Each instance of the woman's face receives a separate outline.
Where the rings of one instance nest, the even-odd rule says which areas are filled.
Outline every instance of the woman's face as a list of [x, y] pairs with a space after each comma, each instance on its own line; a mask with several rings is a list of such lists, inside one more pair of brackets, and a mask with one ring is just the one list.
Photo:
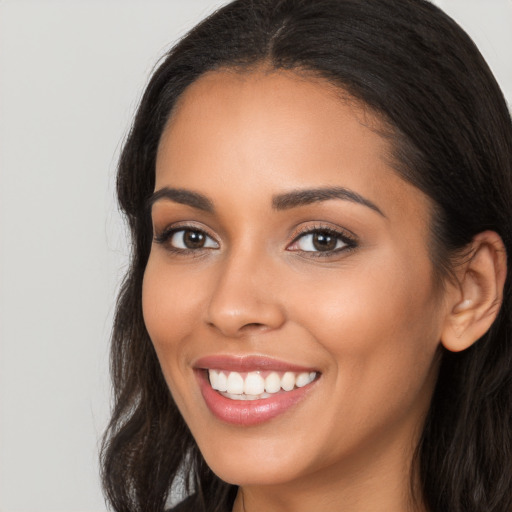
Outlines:
[[389, 165], [388, 143], [376, 133], [377, 121], [354, 102], [341, 99], [340, 91], [319, 80], [308, 80], [288, 72], [255, 71], [245, 74], [220, 70], [203, 76], [186, 90], [162, 137], [157, 156], [155, 194], [151, 202], [155, 238], [145, 273], [143, 289], [144, 318], [169, 388], [206, 461], [223, 480], [242, 485], [279, 484], [367, 472], [403, 470], [409, 460], [431, 397], [437, 373], [435, 355], [446, 314], [442, 296], [435, 286], [429, 252], [429, 201], [421, 192], [401, 179]]

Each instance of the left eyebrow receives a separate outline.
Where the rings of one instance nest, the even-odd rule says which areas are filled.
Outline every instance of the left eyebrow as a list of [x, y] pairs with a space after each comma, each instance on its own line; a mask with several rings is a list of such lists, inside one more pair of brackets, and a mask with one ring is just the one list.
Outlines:
[[274, 196], [272, 200], [272, 207], [277, 210], [286, 210], [319, 202], [335, 199], [345, 200], [363, 205], [373, 210], [385, 218], [386, 216], [379, 207], [369, 200], [352, 190], [341, 187], [325, 187], [327, 188], [301, 189], [292, 191]]
[[206, 212], [213, 213], [214, 211], [214, 206], [210, 199], [200, 193], [184, 189], [164, 187], [151, 194], [146, 203], [146, 208], [151, 210], [153, 204], [163, 199], [186, 205]]

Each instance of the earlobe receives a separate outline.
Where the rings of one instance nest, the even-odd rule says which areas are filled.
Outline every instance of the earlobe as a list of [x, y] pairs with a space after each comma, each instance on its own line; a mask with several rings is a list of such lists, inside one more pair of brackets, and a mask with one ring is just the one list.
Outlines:
[[458, 286], [456, 292], [448, 305], [449, 310], [441, 338], [442, 345], [450, 351], [457, 352], [464, 350], [469, 347], [484, 335], [493, 323], [501, 306], [507, 267], [505, 247], [499, 235], [491, 231], [486, 231], [475, 236], [469, 248], [469, 257], [457, 270]]

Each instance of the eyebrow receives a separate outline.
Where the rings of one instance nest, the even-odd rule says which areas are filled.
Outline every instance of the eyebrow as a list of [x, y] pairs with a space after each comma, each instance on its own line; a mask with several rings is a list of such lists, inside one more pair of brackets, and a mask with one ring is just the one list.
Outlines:
[[150, 210], [155, 202], [165, 199], [182, 204], [210, 213], [214, 213], [214, 207], [212, 201], [202, 194], [183, 189], [165, 187], [154, 192], [148, 199], [146, 206]]
[[284, 210], [307, 205], [318, 202], [334, 199], [338, 199], [345, 200], [363, 205], [373, 210], [385, 218], [386, 216], [379, 207], [369, 200], [357, 193], [348, 189], [341, 187], [325, 187], [327, 188], [302, 189], [274, 196], [272, 202], [273, 208], [277, 210]]
[[[323, 187], [325, 188], [305, 189], [297, 190], [273, 196], [272, 205], [274, 209], [279, 211], [286, 210], [328, 200], [335, 199], [347, 200], [368, 207], [384, 217], [386, 216], [379, 207], [369, 200], [357, 193], [348, 189], [341, 187]], [[149, 198], [147, 202], [148, 209], [151, 209], [154, 203], [160, 200], [165, 199], [189, 206], [212, 214], [215, 210], [212, 201], [202, 194], [184, 189], [164, 187], [153, 193]]]

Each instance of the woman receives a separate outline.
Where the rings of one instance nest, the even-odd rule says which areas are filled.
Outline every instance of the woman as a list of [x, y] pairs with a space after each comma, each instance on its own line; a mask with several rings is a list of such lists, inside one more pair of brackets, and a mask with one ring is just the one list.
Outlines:
[[111, 351], [116, 405], [103, 448], [103, 479], [107, 497], [115, 510], [163, 511], [171, 489], [183, 487], [189, 497], [175, 510], [240, 511], [372, 511], [487, 512], [512, 510], [511, 339], [512, 127], [505, 100], [476, 47], [455, 23], [430, 3], [418, 0], [236, 0], [205, 20], [172, 50], [151, 78], [120, 160], [118, 198], [130, 224], [134, 244], [132, 264], [120, 295]]

